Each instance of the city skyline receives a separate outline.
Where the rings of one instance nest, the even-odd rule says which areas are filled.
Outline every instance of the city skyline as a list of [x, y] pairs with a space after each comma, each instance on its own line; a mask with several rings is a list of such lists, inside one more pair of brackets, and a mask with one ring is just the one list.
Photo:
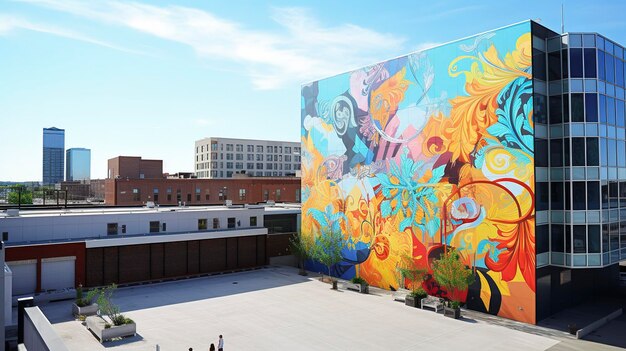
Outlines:
[[[417, 14], [410, 1], [387, 7], [344, 4], [307, 2], [296, 9], [284, 0], [267, 4], [192, 4], [188, 2], [127, 3], [112, 1], [96, 3], [54, 0], [6, 2], [0, 5], [0, 53], [6, 60], [0, 71], [8, 83], [0, 86], [0, 114], [5, 122], [0, 134], [1, 146], [11, 151], [0, 154], [1, 181], [41, 181], [41, 129], [53, 125], [66, 130], [66, 146], [85, 146], [92, 150], [92, 178], [106, 178], [106, 160], [121, 155], [164, 160], [164, 171], [193, 171], [193, 141], [211, 136], [294, 141], [299, 141], [299, 95], [301, 84], [400, 55], [527, 19], [541, 19], [541, 24], [560, 29], [561, 3], [532, 2], [522, 8], [492, 1], [470, 6], [458, 0], [423, 6]], [[576, 1], [565, 4], [565, 31], [597, 31], [618, 42], [626, 42], [626, 32], [619, 14], [626, 10], [626, 5], [616, 1], [606, 1], [601, 4]]]

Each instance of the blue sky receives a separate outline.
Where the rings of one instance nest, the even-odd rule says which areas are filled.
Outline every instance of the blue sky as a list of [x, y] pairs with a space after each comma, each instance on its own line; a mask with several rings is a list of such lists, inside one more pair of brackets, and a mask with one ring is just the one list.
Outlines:
[[[66, 129], [66, 147], [84, 147], [92, 149], [92, 179], [106, 176], [106, 160], [119, 155], [133, 155], [164, 160], [165, 172], [192, 171], [194, 140], [209, 136], [274, 139], [298, 141], [300, 125], [300, 85], [306, 82], [438, 44], [528, 19], [541, 19], [541, 24], [559, 31], [561, 1], [439, 1], [430, 3], [411, 1], [386, 2], [376, 1], [267, 1], [153, 1], [149, 2], [105, 1], [28, 0], [0, 2], [0, 180], [41, 180], [42, 128], [54, 126]], [[626, 44], [626, 1], [565, 1], [565, 31], [597, 31], [622, 44]]]

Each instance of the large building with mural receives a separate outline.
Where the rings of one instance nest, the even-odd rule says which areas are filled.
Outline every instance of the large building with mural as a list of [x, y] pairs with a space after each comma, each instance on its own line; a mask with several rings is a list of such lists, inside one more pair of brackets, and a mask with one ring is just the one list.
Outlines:
[[[432, 263], [448, 246], [457, 249], [465, 265], [474, 271], [475, 280], [460, 297], [469, 308], [532, 324], [589, 296], [609, 291], [618, 282], [620, 260], [626, 259], [626, 165], [624, 48], [595, 33], [556, 33], [532, 21], [526, 21], [303, 85], [301, 93], [302, 143], [302, 234], [317, 239], [331, 232], [343, 233], [342, 262], [331, 267], [334, 275], [347, 279], [358, 275], [374, 286], [394, 290], [405, 285], [399, 269], [407, 257], [418, 267], [432, 273]], [[430, 294], [447, 294], [429, 277], [422, 285]]]

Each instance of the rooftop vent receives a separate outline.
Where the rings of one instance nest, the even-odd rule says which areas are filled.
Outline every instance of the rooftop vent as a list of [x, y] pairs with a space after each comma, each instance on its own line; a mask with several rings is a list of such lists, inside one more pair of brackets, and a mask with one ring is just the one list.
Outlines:
[[12, 217], [18, 217], [19, 215], [19, 209], [8, 209], [6, 210], [7, 216]]

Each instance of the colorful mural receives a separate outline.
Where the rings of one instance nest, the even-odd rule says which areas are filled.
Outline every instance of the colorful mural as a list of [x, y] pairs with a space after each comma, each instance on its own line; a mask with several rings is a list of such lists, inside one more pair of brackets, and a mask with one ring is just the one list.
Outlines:
[[[346, 278], [359, 275], [373, 285], [394, 290], [404, 284], [398, 269], [404, 257], [411, 257], [415, 264], [427, 270], [447, 245], [458, 249], [466, 265], [474, 270], [475, 281], [462, 297], [470, 308], [530, 323], [535, 323], [534, 144], [530, 23], [526, 22], [304, 85], [302, 89], [302, 234], [317, 237], [333, 229], [340, 230], [344, 238], [343, 261], [331, 268], [334, 274]], [[423, 285], [432, 294], [447, 294], [430, 278]]]

